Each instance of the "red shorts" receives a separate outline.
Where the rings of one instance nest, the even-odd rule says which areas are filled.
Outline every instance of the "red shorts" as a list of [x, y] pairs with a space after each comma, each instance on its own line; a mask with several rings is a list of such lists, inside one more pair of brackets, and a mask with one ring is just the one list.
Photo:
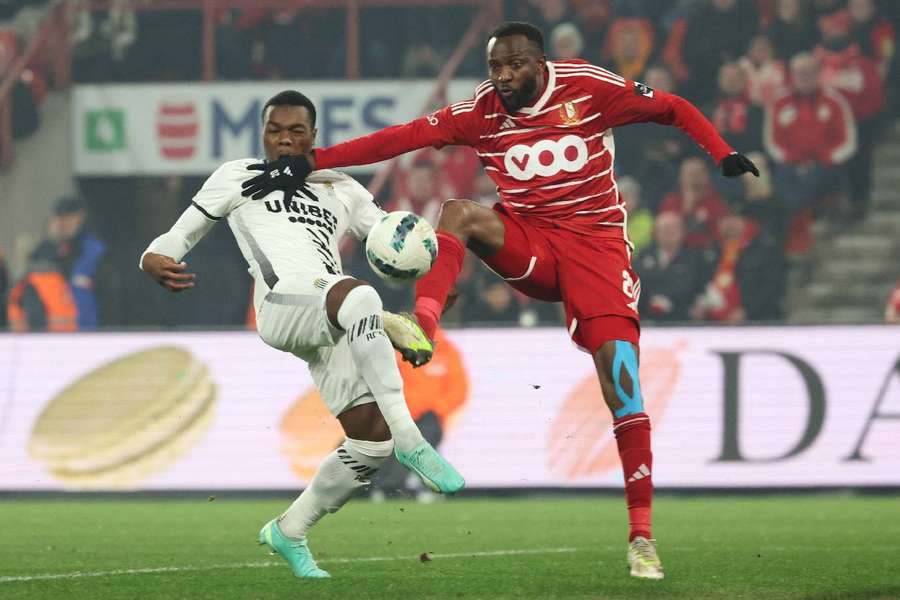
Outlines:
[[630, 252], [624, 238], [592, 237], [564, 228], [533, 225], [526, 219], [512, 213], [498, 203], [494, 207], [505, 227], [504, 246], [499, 252], [483, 262], [515, 288], [530, 297], [546, 301], [563, 301], [569, 333], [576, 345], [593, 354], [607, 341], [621, 340], [638, 345], [640, 329], [637, 307], [640, 291], [638, 275], [631, 269]]

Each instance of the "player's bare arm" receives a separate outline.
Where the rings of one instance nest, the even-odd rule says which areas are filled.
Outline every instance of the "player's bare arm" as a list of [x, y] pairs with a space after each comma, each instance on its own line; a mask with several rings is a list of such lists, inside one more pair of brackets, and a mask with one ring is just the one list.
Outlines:
[[185, 272], [188, 265], [184, 262], [177, 263], [170, 257], [148, 251], [143, 257], [141, 263], [141, 269], [145, 272], [160, 285], [171, 292], [176, 293], [194, 287], [196, 274]]

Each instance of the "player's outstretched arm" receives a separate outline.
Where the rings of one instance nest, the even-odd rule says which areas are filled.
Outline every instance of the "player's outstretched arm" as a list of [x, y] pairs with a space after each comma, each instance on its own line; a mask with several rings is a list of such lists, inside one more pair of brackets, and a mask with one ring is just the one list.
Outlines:
[[759, 177], [758, 168], [746, 157], [732, 149], [702, 112], [684, 98], [659, 90], [655, 90], [641, 83], [620, 78], [618, 83], [612, 80], [611, 78], [598, 84], [598, 109], [605, 115], [610, 126], [615, 127], [632, 123], [647, 122], [676, 126], [688, 135], [711, 156], [726, 177], [736, 177], [748, 172]]
[[745, 156], [731, 149], [712, 124], [694, 105], [680, 97], [669, 94], [661, 94], [662, 100], [669, 102], [671, 113], [671, 123], [680, 128], [715, 159], [723, 175], [730, 178], [739, 176], [745, 173], [751, 173], [755, 176], [759, 177], [759, 172], [756, 166]]
[[181, 292], [194, 286], [195, 274], [186, 272], [187, 266], [185, 262], [177, 263], [170, 257], [152, 252], [146, 252], [143, 256], [141, 262], [141, 269], [145, 272], [161, 286], [174, 293]]
[[449, 144], [467, 143], [469, 135], [460, 129], [462, 119], [455, 118], [449, 107], [435, 113], [403, 124], [391, 126], [375, 132], [325, 148], [316, 148], [308, 155], [284, 156], [275, 161], [269, 161], [251, 165], [247, 168], [261, 173], [242, 183], [242, 196], [258, 199], [276, 190], [289, 190], [299, 188], [314, 169], [328, 169], [377, 163], [419, 149], [431, 146], [439, 148]]
[[209, 215], [198, 205], [194, 203], [186, 209], [170, 230], [154, 239], [141, 256], [138, 266], [164, 288], [172, 292], [179, 292], [194, 286], [196, 275], [186, 272], [187, 265], [181, 260], [214, 225], [217, 220]]

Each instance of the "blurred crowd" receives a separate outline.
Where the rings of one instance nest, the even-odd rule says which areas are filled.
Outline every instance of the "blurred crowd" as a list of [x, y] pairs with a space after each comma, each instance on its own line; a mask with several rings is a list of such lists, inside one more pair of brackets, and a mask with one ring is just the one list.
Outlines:
[[[618, 186], [629, 213], [627, 232], [635, 247], [634, 265], [643, 282], [640, 309], [644, 321], [740, 322], [783, 319], [788, 272], [804, 262], [814, 246], [815, 233], [863, 219], [870, 207], [872, 192], [872, 151], [888, 119], [896, 118], [900, 104], [895, 49], [900, 3], [888, 0], [531, 0], [505, 3], [505, 19], [530, 21], [544, 30], [549, 59], [583, 58], [655, 88], [683, 96], [701, 108], [731, 145], [751, 158], [761, 170], [760, 178], [723, 179], [707, 156], [677, 129], [648, 124], [624, 127], [615, 131]], [[91, 11], [79, 4], [72, 23], [73, 75], [76, 82], [194, 80], [202, 74], [200, 11], [131, 10], [126, 3], [111, 0], [108, 12]], [[221, 8], [215, 15], [217, 76], [221, 79], [266, 79], [343, 78], [346, 71], [345, 9], [301, 7], [287, 10], [254, 8]], [[475, 6], [413, 7], [363, 7], [360, 75], [365, 78], [434, 77], [475, 15]], [[472, 150], [448, 147], [442, 151], [425, 150], [402, 158], [380, 198], [387, 210], [414, 210], [435, 224], [444, 198], [469, 198], [490, 206], [496, 199], [493, 182], [484, 175]], [[562, 319], [556, 306], [528, 300], [470, 257], [458, 284], [458, 300], [447, 316], [448, 323], [555, 324]], [[33, 256], [35, 266], [55, 259], [62, 278], [72, 284], [79, 315], [76, 258], [62, 258], [66, 244], [50, 231], [45, 249]], [[456, 75], [484, 78], [482, 47], [475, 46]], [[350, 272], [367, 273], [360, 248], [350, 245], [344, 262]], [[409, 305], [409, 290], [381, 289], [389, 306]], [[885, 311], [895, 321], [900, 307], [897, 291]], [[6, 51], [0, 26], [0, 63], [14, 51]], [[96, 303], [88, 312], [87, 323], [97, 323]], [[190, 184], [174, 183], [183, 195], [191, 192]], [[74, 206], [61, 201], [53, 217]], [[88, 193], [102, 193], [103, 185], [87, 185]], [[2, 12], [7, 4], [0, 1], [0, 20], [16, 18]], [[0, 254], [0, 286], [5, 284]]]

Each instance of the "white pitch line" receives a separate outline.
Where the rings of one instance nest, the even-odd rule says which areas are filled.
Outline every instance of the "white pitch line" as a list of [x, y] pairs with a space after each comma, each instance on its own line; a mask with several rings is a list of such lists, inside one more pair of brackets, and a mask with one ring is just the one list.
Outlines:
[[[193, 572], [223, 569], [252, 568], [265, 568], [279, 566], [286, 566], [284, 562], [266, 561], [264, 562], [235, 563], [201, 566], [176, 566], [85, 572], [78, 571], [66, 573], [19, 576], [0, 576], [0, 583], [5, 583], [98, 577], [104, 577], [124, 575], [136, 575], [177, 572]], [[548, 549], [522, 549], [451, 553], [428, 553], [429, 559], [477, 558], [501, 556], [569, 553], [576, 552], [577, 548], [552, 548]], [[416, 556], [377, 556], [373, 557], [339, 558], [325, 559], [316, 562], [323, 564], [392, 561], [413, 561], [421, 559]]]

